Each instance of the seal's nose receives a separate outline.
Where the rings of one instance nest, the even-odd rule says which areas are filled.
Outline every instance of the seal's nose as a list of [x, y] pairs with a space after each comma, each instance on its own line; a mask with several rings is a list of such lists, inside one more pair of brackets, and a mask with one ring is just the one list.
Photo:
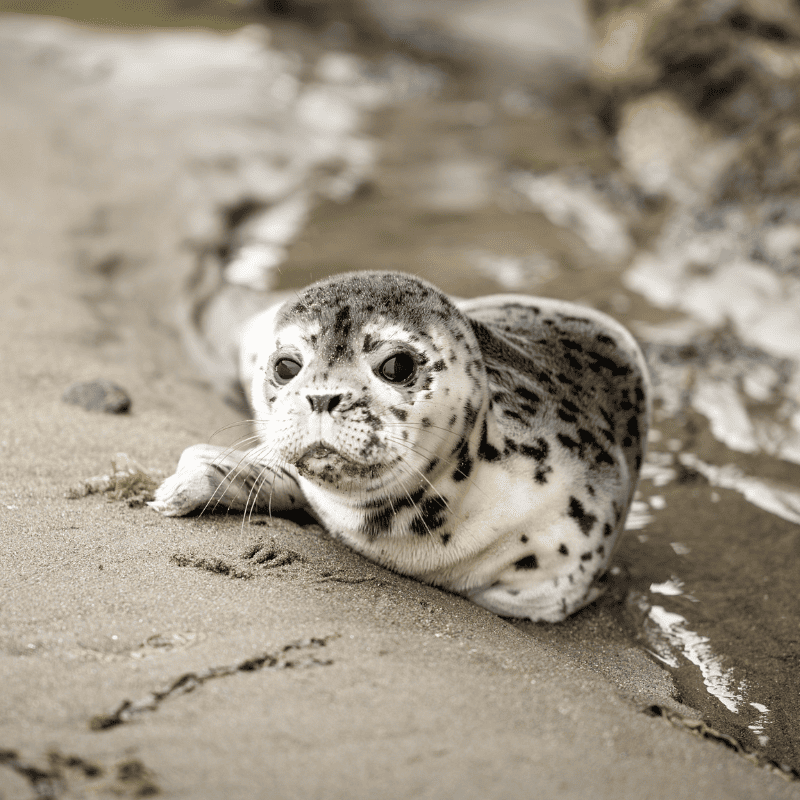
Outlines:
[[342, 398], [341, 394], [327, 394], [323, 395], [308, 395], [307, 397], [313, 412], [323, 413], [326, 411], [330, 413], [340, 402]]

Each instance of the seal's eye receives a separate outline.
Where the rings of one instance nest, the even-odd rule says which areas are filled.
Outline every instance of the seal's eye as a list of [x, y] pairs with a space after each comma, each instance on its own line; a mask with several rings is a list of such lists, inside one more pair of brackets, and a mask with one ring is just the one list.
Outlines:
[[403, 383], [407, 382], [414, 376], [416, 369], [416, 364], [412, 356], [404, 352], [400, 352], [391, 356], [384, 361], [377, 370], [377, 374], [386, 381], [392, 383]]
[[274, 376], [279, 384], [285, 384], [292, 380], [300, 372], [302, 365], [297, 361], [290, 358], [280, 358], [275, 362], [274, 369]]

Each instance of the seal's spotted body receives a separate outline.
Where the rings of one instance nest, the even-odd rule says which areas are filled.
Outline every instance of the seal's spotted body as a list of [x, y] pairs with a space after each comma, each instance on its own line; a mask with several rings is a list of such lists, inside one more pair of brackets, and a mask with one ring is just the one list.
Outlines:
[[606, 315], [568, 303], [516, 295], [452, 301], [428, 283], [410, 276], [391, 273], [351, 273], [313, 285], [289, 302], [253, 318], [242, 340], [241, 368], [262, 444], [245, 454], [202, 445], [186, 450], [176, 474], [161, 486], [153, 505], [164, 514], [185, 514], [218, 497], [227, 507], [242, 508], [249, 503], [276, 511], [307, 505], [329, 531], [366, 556], [397, 571], [463, 594], [499, 614], [558, 622], [597, 596], [596, 579], [603, 573], [632, 498], [642, 459], [648, 419], [647, 376], [641, 353], [629, 333]]

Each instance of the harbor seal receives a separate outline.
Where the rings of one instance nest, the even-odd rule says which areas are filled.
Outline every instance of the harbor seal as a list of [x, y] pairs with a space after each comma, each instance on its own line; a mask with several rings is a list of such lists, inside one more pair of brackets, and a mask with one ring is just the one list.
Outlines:
[[256, 445], [247, 452], [199, 444], [184, 451], [175, 474], [160, 486], [151, 505], [164, 515], [179, 516], [218, 504], [228, 509], [277, 512], [306, 507], [330, 533], [364, 556], [404, 575], [459, 593], [499, 615], [557, 622], [594, 600], [633, 496], [644, 454], [650, 411], [648, 371], [638, 345], [625, 327], [598, 311], [562, 301], [518, 295], [500, 295], [454, 301], [431, 284], [409, 274], [354, 271], [313, 284], [288, 301], [254, 316], [241, 336], [240, 372], [254, 415]]

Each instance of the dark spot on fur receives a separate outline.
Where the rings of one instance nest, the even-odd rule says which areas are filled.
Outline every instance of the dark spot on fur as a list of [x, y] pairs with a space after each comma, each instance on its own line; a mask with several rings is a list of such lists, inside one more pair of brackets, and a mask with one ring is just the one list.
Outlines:
[[580, 440], [583, 444], [588, 445], [594, 447], [600, 448], [600, 446], [593, 434], [589, 431], [585, 429], [579, 429], [578, 433]]
[[445, 499], [437, 495], [438, 496], [429, 497], [422, 502], [420, 509], [420, 514], [412, 522], [410, 527], [412, 532], [419, 536], [423, 536], [443, 525], [446, 519], [447, 504]]
[[469, 444], [468, 440], [463, 440], [459, 455], [458, 465], [452, 476], [454, 481], [461, 482], [469, 477], [473, 468], [473, 461], [469, 452]]
[[599, 556], [603, 556], [605, 552], [605, 546], [601, 544], [596, 548], [596, 552]]
[[515, 387], [514, 392], [529, 403], [537, 404], [537, 403], [541, 402], [541, 398], [533, 392], [529, 390], [524, 387]]
[[536, 377], [539, 381], [552, 387], [552, 381], [551, 376], [541, 370]]
[[559, 548], [558, 551], [561, 555], [567, 556], [569, 555], [569, 551], [566, 545], [562, 543]]
[[534, 478], [537, 483], [543, 485], [547, 483], [546, 475], [552, 472], [552, 468], [548, 466], [543, 468], [537, 469]]
[[612, 535], [613, 531], [613, 529], [611, 525], [607, 523], [606, 523], [603, 528], [603, 533], [604, 537], [608, 537]]
[[352, 321], [349, 306], [345, 305], [337, 312], [332, 329], [335, 345], [331, 354], [331, 360], [336, 361], [342, 358], [347, 351], [347, 341], [350, 335], [352, 327]]
[[446, 546], [448, 544], [451, 537], [451, 534], [447, 533], [441, 535], [441, 540], [442, 544]]
[[366, 334], [363, 343], [362, 348], [365, 353], [370, 353], [378, 347], [379, 341], [374, 340], [370, 334]]
[[601, 343], [614, 347], [616, 346], [616, 342], [611, 338], [607, 336], [599, 333], [596, 337], [596, 340]]
[[545, 460], [549, 453], [549, 446], [546, 440], [542, 438], [537, 438], [535, 446], [521, 445], [520, 447], [520, 451], [524, 456], [535, 459], [537, 461], [541, 462]]
[[483, 460], [491, 462], [498, 460], [500, 456], [499, 451], [487, 441], [487, 426], [484, 420], [478, 452], [478, 456]]
[[427, 428], [431, 426], [432, 423], [428, 417], [423, 417], [421, 420], [421, 424], [423, 428]]
[[562, 446], [571, 451], [576, 450], [580, 450], [580, 444], [579, 442], [564, 434], [558, 434], [557, 437]]
[[588, 367], [597, 374], [602, 369], [607, 369], [613, 377], [623, 377], [629, 375], [632, 370], [627, 366], [618, 364], [611, 359], [596, 352], [591, 351], [586, 354], [591, 360]]
[[570, 366], [577, 372], [581, 372], [583, 368], [583, 364], [570, 354], [566, 354], [566, 359]]
[[401, 408], [391, 407], [390, 412], [401, 421], [405, 421], [408, 416], [407, 410]]
[[593, 558], [593, 554], [590, 550], [589, 552], [585, 552], [581, 554], [580, 559], [581, 557], [581, 561], [588, 561], [592, 559]]
[[391, 522], [395, 515], [395, 511], [390, 505], [384, 508], [370, 513], [365, 514], [363, 524], [364, 530], [369, 538], [374, 538], [388, 532], [391, 526]]
[[431, 365], [431, 370], [436, 372], [440, 372], [447, 369], [444, 359], [438, 359], [435, 363]]
[[521, 421], [522, 421], [521, 415], [515, 411], [508, 409], [504, 409], [502, 413], [504, 416]]
[[429, 462], [424, 471], [426, 475], [427, 475], [434, 471], [439, 464], [440, 460], [437, 456]]
[[524, 534], [520, 537], [520, 540], [523, 544], [528, 542], [529, 540], [528, 536]]
[[397, 510], [408, 507], [416, 507], [418, 503], [422, 500], [425, 495], [426, 491], [425, 487], [422, 487], [411, 494], [394, 501], [394, 508]]
[[583, 350], [582, 346], [577, 342], [567, 339], [560, 339], [561, 344], [567, 349], [574, 350], [578, 352], [582, 352]]
[[591, 529], [597, 520], [596, 516], [586, 513], [583, 505], [576, 497], [570, 496], [569, 508], [567, 513], [571, 518], [575, 519], [583, 534], [588, 536]]
[[472, 429], [477, 418], [478, 410], [474, 408], [471, 402], [467, 401], [464, 408], [464, 421], [465, 429]]
[[538, 568], [538, 562], [536, 556], [531, 554], [516, 561], [514, 565], [517, 570], [525, 570]]

